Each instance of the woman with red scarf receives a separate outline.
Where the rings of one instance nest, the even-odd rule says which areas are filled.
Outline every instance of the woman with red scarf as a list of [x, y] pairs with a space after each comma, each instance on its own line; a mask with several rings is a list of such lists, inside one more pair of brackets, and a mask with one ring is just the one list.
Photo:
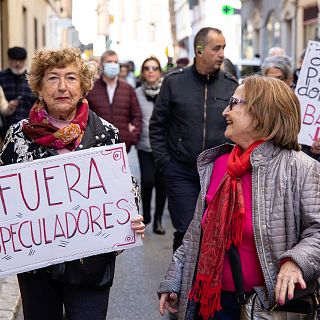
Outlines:
[[[160, 299], [160, 312], [163, 316], [165, 309], [173, 314], [178, 312], [178, 319], [197, 320], [222, 319], [234, 320], [241, 319], [316, 319], [316, 307], [305, 314], [306, 307], [293, 313], [288, 306], [288, 301], [313, 294], [317, 288], [317, 279], [320, 273], [320, 164], [299, 150], [298, 138], [301, 118], [299, 101], [290, 88], [280, 80], [257, 76], [249, 76], [236, 90], [223, 114], [227, 125], [225, 136], [236, 144], [226, 145], [204, 151], [198, 158], [198, 168], [201, 184], [201, 189], [194, 217], [184, 238], [183, 243], [175, 253], [165, 278], [161, 283], [158, 292]], [[248, 306], [253, 300], [254, 310], [262, 310], [259, 314], [247, 312]]]
[[[39, 98], [30, 111], [29, 117], [11, 126], [6, 136], [0, 159], [3, 165], [26, 162], [75, 151], [94, 147], [119, 143], [118, 129], [92, 112], [85, 97], [92, 87], [96, 66], [84, 63], [79, 50], [71, 48], [57, 50], [39, 51], [34, 57], [28, 78], [30, 87]], [[110, 252], [32, 271], [18, 274], [18, 278], [25, 320], [64, 320], [63, 309], [68, 320], [105, 320], [108, 306], [109, 292], [113, 281], [116, 252]], [[132, 219], [132, 229], [143, 237], [145, 227], [142, 222], [143, 217], [139, 215]], [[80, 265], [86, 266], [86, 273], [81, 269]], [[92, 282], [92, 273], [96, 282]]]

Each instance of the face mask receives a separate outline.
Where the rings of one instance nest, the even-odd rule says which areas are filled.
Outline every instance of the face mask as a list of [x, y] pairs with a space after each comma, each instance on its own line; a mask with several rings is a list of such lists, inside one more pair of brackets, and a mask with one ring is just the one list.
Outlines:
[[105, 63], [103, 64], [104, 70], [104, 75], [108, 77], [109, 78], [114, 78], [118, 75], [120, 71], [120, 67], [119, 63]]

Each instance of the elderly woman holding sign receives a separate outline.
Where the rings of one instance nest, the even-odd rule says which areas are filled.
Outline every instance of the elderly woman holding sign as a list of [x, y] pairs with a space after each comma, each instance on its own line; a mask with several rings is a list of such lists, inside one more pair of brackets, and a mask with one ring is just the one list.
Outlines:
[[[161, 315], [166, 310], [179, 313], [178, 319], [198, 320], [219, 319], [240, 320], [249, 319], [292, 319], [316, 319], [316, 293], [320, 271], [320, 163], [301, 152], [297, 139], [300, 127], [300, 108], [298, 99], [289, 86], [277, 79], [250, 75], [236, 90], [227, 107], [223, 112], [227, 125], [225, 136], [233, 141], [235, 145], [225, 145], [205, 151], [198, 157], [198, 168], [201, 184], [201, 189], [194, 217], [184, 238], [183, 243], [175, 253], [165, 279], [161, 283], [159, 290]], [[176, 304], [179, 300], [178, 311]]]
[[[6, 136], [0, 159], [3, 165], [25, 162], [93, 147], [119, 143], [118, 130], [111, 124], [100, 118], [90, 110], [85, 96], [92, 87], [95, 71], [95, 66], [85, 63], [82, 59], [79, 51], [72, 48], [58, 50], [46, 51], [40, 51], [34, 56], [29, 76], [29, 85], [38, 97], [37, 101], [30, 111], [29, 118], [21, 121], [11, 126]], [[65, 263], [24, 273], [18, 275], [23, 307], [24, 319], [28, 320], [47, 319], [57, 320], [63, 318], [63, 307], [68, 320], [95, 319], [104, 320], [107, 313], [109, 294], [113, 279], [116, 252], [112, 252]], [[145, 226], [142, 222], [143, 217], [139, 215], [132, 219], [132, 228], [138, 234], [144, 235]]]

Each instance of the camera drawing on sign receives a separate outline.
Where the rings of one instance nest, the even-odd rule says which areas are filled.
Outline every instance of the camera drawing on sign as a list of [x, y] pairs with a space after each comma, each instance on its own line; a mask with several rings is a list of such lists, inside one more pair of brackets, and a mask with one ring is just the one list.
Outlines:
[[0, 171], [1, 200], [0, 207], [0, 276], [17, 274], [21, 294], [24, 320], [50, 319], [55, 320], [66, 317], [71, 320], [106, 319], [110, 290], [113, 280], [116, 256], [124, 249], [141, 245], [145, 229], [142, 216], [138, 214], [138, 187], [130, 172], [125, 144], [120, 142], [118, 129], [112, 124], [100, 118], [91, 110], [85, 96], [91, 90], [97, 65], [84, 62], [78, 49], [68, 48], [56, 50], [41, 50], [34, 55], [28, 78], [29, 86], [37, 97], [28, 117], [14, 124], [8, 129], [0, 157], [1, 164]]

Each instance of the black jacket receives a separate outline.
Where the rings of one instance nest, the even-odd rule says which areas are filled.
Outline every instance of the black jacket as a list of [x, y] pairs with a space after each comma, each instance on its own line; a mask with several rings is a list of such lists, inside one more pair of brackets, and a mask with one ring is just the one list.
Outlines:
[[195, 66], [192, 66], [184, 69], [180, 68], [167, 75], [164, 80], [154, 108], [149, 127], [150, 131], [150, 139], [152, 150], [156, 163], [159, 167], [163, 167], [168, 163], [171, 158], [188, 165], [195, 166], [197, 157], [203, 150], [220, 145], [226, 142], [224, 135], [226, 124], [225, 120], [222, 116], [222, 112], [227, 105], [238, 84], [229, 74], [219, 71], [217, 74], [204, 76], [197, 72]]

